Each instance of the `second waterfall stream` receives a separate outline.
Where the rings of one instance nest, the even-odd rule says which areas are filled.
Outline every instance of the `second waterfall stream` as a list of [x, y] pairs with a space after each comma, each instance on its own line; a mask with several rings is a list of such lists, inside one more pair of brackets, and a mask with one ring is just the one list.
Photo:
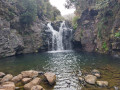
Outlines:
[[71, 44], [72, 36], [72, 31], [73, 31], [68, 25], [67, 26], [65, 21], [64, 21], [60, 23], [60, 25], [59, 30], [55, 30], [51, 24], [51, 23], [50, 21], [47, 25], [48, 29], [51, 33], [51, 41], [49, 38], [48, 43], [49, 48], [51, 46], [50, 50], [54, 51], [67, 50], [71, 50], [72, 48], [72, 42]]

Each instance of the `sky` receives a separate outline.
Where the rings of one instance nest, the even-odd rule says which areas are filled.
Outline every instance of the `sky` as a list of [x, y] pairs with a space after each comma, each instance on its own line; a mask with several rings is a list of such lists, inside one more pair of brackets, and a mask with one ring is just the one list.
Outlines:
[[58, 8], [63, 16], [66, 15], [73, 13], [74, 13], [75, 9], [66, 9], [64, 5], [66, 1], [67, 0], [50, 0], [50, 3], [54, 6]]

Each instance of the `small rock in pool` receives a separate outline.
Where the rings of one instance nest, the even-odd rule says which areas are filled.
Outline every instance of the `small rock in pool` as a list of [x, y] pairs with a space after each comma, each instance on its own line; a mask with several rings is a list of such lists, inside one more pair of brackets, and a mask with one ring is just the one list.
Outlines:
[[44, 74], [48, 81], [50, 85], [51, 85], [55, 84], [56, 80], [56, 75], [54, 73], [48, 72]]
[[93, 74], [97, 74], [95, 73], [101, 74], [99, 73], [101, 72], [96, 69], [95, 69], [90, 72]]
[[119, 88], [115, 86], [114, 87], [115, 90], [119, 90]]
[[33, 90], [45, 90], [42, 86], [38, 85], [34, 86], [30, 89]]
[[98, 81], [96, 82], [98, 86], [103, 87], [107, 87], [108, 86], [108, 82], [106, 81]]
[[1, 72], [0, 73], [0, 78], [3, 78], [5, 75], [5, 73]]
[[85, 81], [89, 84], [95, 84], [97, 77], [93, 75], [88, 75], [86, 76], [85, 77]]
[[101, 75], [97, 73], [95, 74], [94, 75], [98, 78], [102, 77], [101, 76]]
[[100, 76], [101, 78], [100, 72], [101, 71], [99, 71], [95, 69], [91, 71], [92, 74], [99, 78]]
[[84, 78], [83, 77], [79, 77], [79, 80], [80, 82], [84, 82]]
[[33, 79], [31, 78], [23, 78], [22, 81], [24, 84], [28, 83]]

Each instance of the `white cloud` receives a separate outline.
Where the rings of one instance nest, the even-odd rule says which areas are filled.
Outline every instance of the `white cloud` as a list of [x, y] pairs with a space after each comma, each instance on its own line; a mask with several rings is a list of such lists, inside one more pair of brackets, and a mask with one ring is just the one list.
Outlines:
[[75, 9], [66, 9], [64, 6], [66, 0], [50, 0], [50, 2], [51, 4], [59, 9], [62, 15], [67, 15], [73, 13], [74, 13]]

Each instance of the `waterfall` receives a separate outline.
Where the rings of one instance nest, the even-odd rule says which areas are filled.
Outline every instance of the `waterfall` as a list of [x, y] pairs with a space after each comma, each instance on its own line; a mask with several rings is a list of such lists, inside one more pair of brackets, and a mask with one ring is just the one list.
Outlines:
[[51, 22], [47, 24], [48, 29], [51, 33], [52, 34], [51, 38], [52, 40], [51, 41], [49, 39], [48, 44], [49, 49], [50, 47], [50, 42], [51, 42], [51, 50], [54, 51], [67, 50], [71, 50], [72, 48], [71, 42], [72, 36], [72, 28], [71, 30], [68, 26], [67, 28], [65, 21], [64, 21], [60, 23], [60, 26], [58, 31], [54, 29], [52, 25], [51, 26]]

